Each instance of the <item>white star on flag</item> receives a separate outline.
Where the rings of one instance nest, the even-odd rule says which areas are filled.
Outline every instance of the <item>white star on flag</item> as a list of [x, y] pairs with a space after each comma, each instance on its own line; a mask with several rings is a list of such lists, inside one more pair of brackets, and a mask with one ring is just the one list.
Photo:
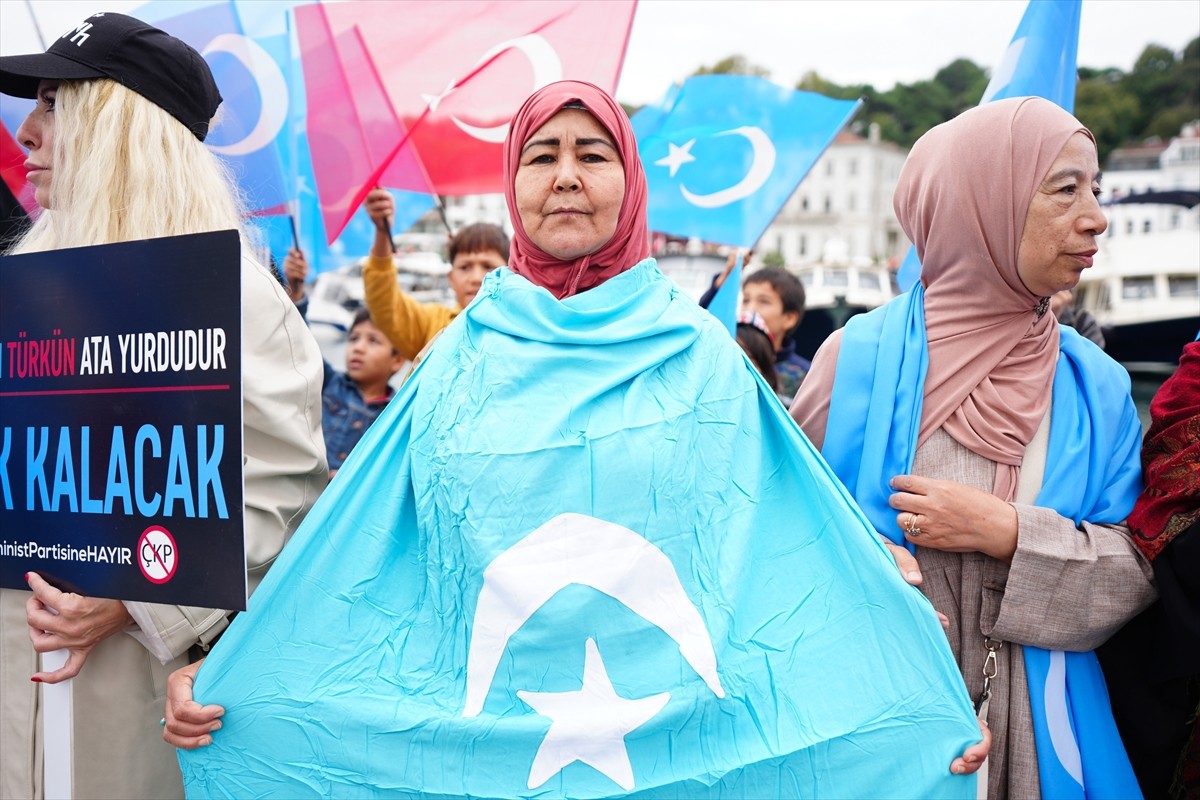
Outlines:
[[580, 761], [593, 767], [627, 791], [634, 789], [634, 781], [624, 737], [659, 713], [671, 698], [667, 692], [640, 699], [627, 699], [617, 695], [607, 674], [594, 639], [586, 640], [584, 672], [581, 690], [565, 692], [538, 692], [518, 691], [517, 696], [541, 715], [553, 721], [533, 761], [528, 782], [529, 789], [537, 788], [574, 761]]
[[667, 156], [654, 162], [657, 165], [665, 166], [669, 167], [669, 176], [673, 178], [681, 165], [697, 160], [690, 154], [690, 150], [697, 140], [693, 138], [680, 147], [672, 143], [668, 143], [669, 152]]

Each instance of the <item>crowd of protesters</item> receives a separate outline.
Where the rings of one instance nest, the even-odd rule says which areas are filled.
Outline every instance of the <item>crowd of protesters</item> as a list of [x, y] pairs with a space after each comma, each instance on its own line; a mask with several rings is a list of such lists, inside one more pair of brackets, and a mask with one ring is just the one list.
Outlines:
[[[765, 396], [780, 396], [883, 538], [903, 575], [932, 601], [979, 716], [980, 742], [946, 760], [947, 771], [984, 772], [988, 797], [1044, 797], [1040, 654], [1068, 650], [1068, 679], [1103, 699], [1106, 687], [1090, 652], [1104, 645], [1115, 716], [1097, 708], [1096, 729], [1125, 748], [1146, 796], [1200, 792], [1196, 723], [1200, 643], [1196, 550], [1200, 495], [1195, 344], [1153, 408], [1155, 420], [1144, 450], [1123, 370], [1096, 346], [1068, 329], [1050, 298], [1070, 292], [1107, 224], [1097, 201], [1099, 174], [1094, 137], [1074, 117], [1046, 101], [1023, 98], [990, 103], [931, 130], [911, 151], [896, 193], [896, 209], [925, 266], [919, 287], [834, 334], [809, 364], [790, 339], [804, 312], [804, 286], [783, 268], [760, 269], [744, 278], [736, 341], [747, 355], [738, 366], [762, 375]], [[324, 362], [302, 316], [307, 266], [299, 250], [285, 260], [286, 287], [275, 280], [245, 233], [242, 268], [247, 569], [251, 592], [368, 428], [394, 398], [393, 375], [438, 345], [438, 334], [470, 307], [491, 272], [507, 265], [502, 292], [517, 278], [565, 301], [627, 272], [654, 272], [645, 229], [645, 186], [627, 118], [609, 96], [587, 85], [565, 82], [537, 92], [514, 125], [505, 185], [515, 239], [493, 225], [467, 225], [447, 242], [455, 306], [417, 303], [397, 286], [390, 234], [382, 223], [363, 270], [366, 304], [351, 326], [343, 372]], [[41, 55], [0, 58], [0, 91], [38, 101], [15, 137], [28, 151], [40, 218], [8, 252], [21, 253], [227, 229], [244, 230], [235, 192], [203, 142], [221, 97], [201, 56], [180, 41], [122, 14], [94, 15], [85, 48], [62, 39]], [[33, 573], [27, 591], [2, 590], [0, 797], [41, 797], [45, 734], [39, 685], [73, 679], [76, 727], [71, 733], [77, 796], [165, 797], [183, 794], [173, 748], [209, 745], [221, 726], [219, 708], [193, 703], [190, 688], [201, 659], [231, 622], [227, 611], [101, 600], [62, 592]], [[378, 189], [364, 204], [377, 224], [392, 217], [391, 196]], [[68, 649], [66, 667], [42, 672], [38, 653]], [[1151, 645], [1154, 630], [1170, 630], [1176, 646]], [[1056, 439], [1067, 424], [1088, 441]], [[697, 323], [713, 347], [716, 321]]]

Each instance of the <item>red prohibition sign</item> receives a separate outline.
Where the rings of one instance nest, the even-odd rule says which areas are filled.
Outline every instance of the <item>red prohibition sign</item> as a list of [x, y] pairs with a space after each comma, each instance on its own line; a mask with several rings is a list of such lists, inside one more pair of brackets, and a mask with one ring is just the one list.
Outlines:
[[142, 573], [146, 579], [155, 584], [164, 584], [172, 579], [176, 571], [178, 560], [178, 552], [174, 538], [165, 528], [155, 525], [146, 529], [139, 538], [137, 546], [137, 561]]

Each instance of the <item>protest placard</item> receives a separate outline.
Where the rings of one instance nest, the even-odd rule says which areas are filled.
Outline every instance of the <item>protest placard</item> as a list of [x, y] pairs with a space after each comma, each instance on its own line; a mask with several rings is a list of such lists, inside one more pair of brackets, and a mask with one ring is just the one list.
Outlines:
[[23, 575], [34, 570], [62, 589], [96, 597], [244, 610], [246, 581], [243, 529], [240, 274], [240, 244], [236, 231], [203, 234], [11, 256], [0, 259], [0, 587], [27, 588]]

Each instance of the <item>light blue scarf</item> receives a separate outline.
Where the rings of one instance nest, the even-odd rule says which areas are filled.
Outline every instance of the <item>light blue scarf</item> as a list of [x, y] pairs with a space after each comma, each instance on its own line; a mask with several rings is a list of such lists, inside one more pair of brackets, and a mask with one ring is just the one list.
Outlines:
[[[895, 523], [895, 510], [888, 505], [890, 477], [911, 472], [920, 428], [928, 355], [924, 310], [924, 287], [920, 284], [881, 308], [852, 319], [844, 329], [823, 449], [826, 460], [853, 494], [876, 529], [900, 545], [906, 544]], [[1076, 522], [1117, 523], [1126, 517], [1141, 489], [1140, 450], [1141, 432], [1126, 372], [1072, 329], [1063, 327], [1053, 387], [1051, 424], [1046, 467], [1037, 505], [1052, 509]], [[1043, 798], [1125, 798], [1142, 796], [1114, 723], [1103, 677], [1095, 654], [1046, 650], [1024, 646]]]

